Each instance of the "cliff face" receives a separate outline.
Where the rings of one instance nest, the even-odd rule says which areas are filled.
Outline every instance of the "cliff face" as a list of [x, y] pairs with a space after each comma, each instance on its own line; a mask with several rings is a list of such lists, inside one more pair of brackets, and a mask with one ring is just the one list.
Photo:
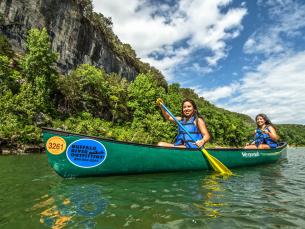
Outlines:
[[107, 73], [113, 72], [117, 73], [125, 77], [129, 80], [133, 80], [138, 73], [137, 69], [121, 57], [115, 54], [106, 41], [105, 35], [86, 17], [81, 5], [78, 1], [74, 0], [0, 0], [0, 33], [4, 34], [10, 41], [15, 51], [24, 52], [25, 48], [25, 41], [28, 30], [34, 27], [40, 28], [44, 27], [47, 29], [51, 39], [52, 49], [59, 54], [58, 67], [62, 73], [66, 73], [73, 69], [78, 65], [84, 63], [88, 63], [98, 67], [103, 67]]

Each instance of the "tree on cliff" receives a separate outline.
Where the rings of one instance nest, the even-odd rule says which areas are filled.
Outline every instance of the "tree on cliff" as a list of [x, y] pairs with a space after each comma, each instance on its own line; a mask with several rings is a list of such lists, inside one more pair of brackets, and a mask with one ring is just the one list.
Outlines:
[[[57, 75], [57, 73], [54, 67], [55, 62], [57, 59], [57, 54], [52, 51], [50, 43], [48, 34], [45, 28], [41, 30], [35, 28], [30, 30], [27, 38], [26, 49], [26, 53], [23, 59], [22, 64], [23, 72], [28, 84], [32, 87], [30, 89], [34, 93], [35, 97], [36, 104], [39, 109], [43, 111], [47, 111], [50, 107], [50, 94], [55, 88], [55, 82]], [[26, 90], [26, 87], [23, 88]]]
[[55, 81], [57, 74], [53, 66], [56, 60], [57, 56], [51, 49], [48, 35], [45, 29], [40, 30], [36, 29], [29, 30], [26, 46], [27, 50], [25, 56], [22, 58], [20, 68], [15, 68], [9, 55], [0, 55], [0, 86], [1, 90], [0, 105], [0, 140], [5, 138], [7, 142], [32, 142], [36, 136], [38, 136], [39, 128], [36, 126], [45, 125], [49, 122], [50, 113], [52, 106], [52, 101], [50, 101], [50, 95], [55, 87]]

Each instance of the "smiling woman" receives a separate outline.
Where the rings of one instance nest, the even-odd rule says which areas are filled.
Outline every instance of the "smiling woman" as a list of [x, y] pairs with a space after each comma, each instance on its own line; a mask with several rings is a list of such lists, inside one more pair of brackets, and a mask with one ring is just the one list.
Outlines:
[[276, 132], [275, 128], [269, 119], [265, 114], [257, 114], [255, 121], [256, 119], [257, 128], [255, 131], [255, 139], [252, 144], [247, 145], [245, 148], [248, 149], [266, 149], [275, 148], [278, 146], [277, 142], [276, 142], [279, 138]]
[[[192, 139], [179, 125], [178, 130], [178, 134], [175, 139], [174, 143], [160, 142], [159, 141], [158, 146], [170, 147], [191, 148], [195, 148], [202, 147], [205, 143], [209, 141], [210, 135], [206, 127], [205, 123], [203, 119], [199, 113], [196, 105], [194, 101], [190, 99], [186, 99], [182, 102], [181, 117], [175, 117], [184, 127], [191, 135]], [[163, 115], [165, 119], [170, 121], [176, 124], [176, 122], [164, 109], [161, 105], [159, 105]], [[195, 142], [193, 142], [192, 138], [195, 140]]]

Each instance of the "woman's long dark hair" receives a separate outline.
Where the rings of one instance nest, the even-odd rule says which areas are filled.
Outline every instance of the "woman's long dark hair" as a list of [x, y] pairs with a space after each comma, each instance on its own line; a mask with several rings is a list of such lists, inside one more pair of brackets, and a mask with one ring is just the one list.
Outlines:
[[183, 113], [183, 106], [185, 102], [190, 102], [192, 105], [194, 109], [194, 111], [193, 116], [195, 117], [195, 121], [197, 128], [198, 126], [198, 119], [201, 118], [205, 124], [207, 128], [207, 125], [204, 118], [199, 112], [197, 108], [197, 106], [195, 102], [191, 99], [184, 99], [182, 103], [181, 114], [182, 119], [186, 118], [186, 117]]
[[[267, 116], [266, 114], [260, 113], [262, 114], [258, 114], [255, 119], [256, 122], [257, 120], [257, 119], [259, 116], [263, 118], [265, 121], [265, 125], [268, 126], [270, 125], [270, 127], [271, 125], [274, 129], [275, 127]], [[259, 128], [257, 124], [256, 124], [258, 128]]]
[[203, 117], [199, 112], [197, 108], [197, 106], [195, 102], [191, 99], [184, 99], [182, 103], [181, 113], [181, 117], [183, 118], [187, 118], [186, 117], [183, 112], [183, 106], [185, 102], [187, 102], [191, 103], [194, 109], [193, 117], [194, 115], [196, 122], [197, 125], [198, 121], [198, 117], [199, 118], [203, 119], [204, 123], [205, 121]]

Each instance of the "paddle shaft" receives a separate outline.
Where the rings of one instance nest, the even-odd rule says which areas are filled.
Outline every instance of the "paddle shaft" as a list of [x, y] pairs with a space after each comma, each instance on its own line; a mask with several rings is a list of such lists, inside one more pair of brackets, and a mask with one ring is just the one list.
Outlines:
[[[177, 119], [168, 109], [162, 102], [161, 104], [162, 108], [172, 117], [179, 126], [180, 128], [184, 130], [186, 134], [190, 137], [193, 142], [196, 142], [194, 138], [192, 136], [186, 129]], [[199, 150], [200, 149], [202, 148], [197, 146]]]

